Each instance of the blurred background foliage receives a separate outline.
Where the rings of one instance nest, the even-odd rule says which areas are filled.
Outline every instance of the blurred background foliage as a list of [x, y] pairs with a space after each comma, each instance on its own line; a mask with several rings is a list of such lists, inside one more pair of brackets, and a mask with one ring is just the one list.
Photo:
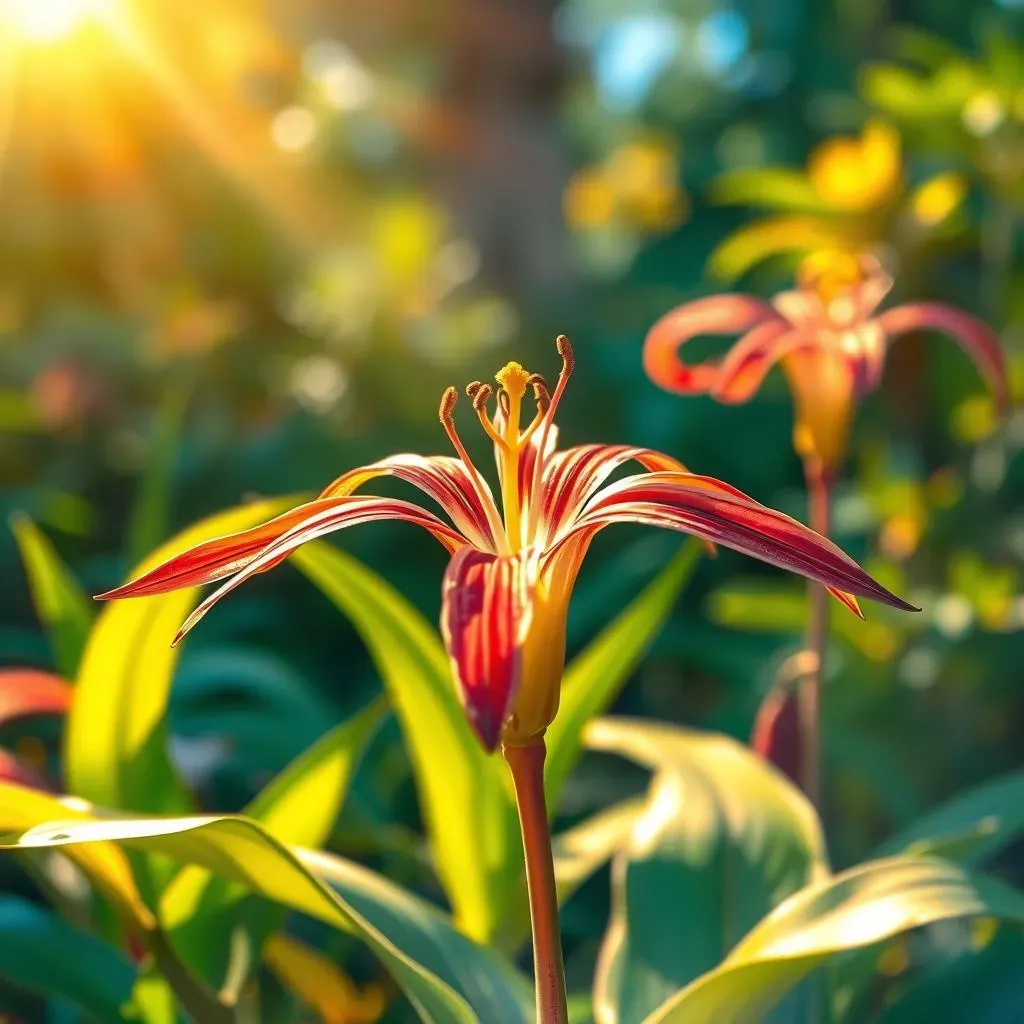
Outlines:
[[[194, 519], [249, 497], [313, 491], [345, 469], [395, 451], [443, 451], [435, 406], [444, 385], [486, 377], [509, 357], [548, 374], [556, 332], [573, 337], [580, 371], [561, 418], [565, 441], [628, 441], [663, 449], [799, 517], [804, 515], [800, 465], [790, 446], [791, 407], [781, 378], [739, 409], [665, 395], [643, 377], [639, 351], [646, 328], [673, 304], [735, 284], [766, 294], [787, 284], [799, 257], [820, 246], [879, 249], [895, 269], [899, 299], [944, 297], [1001, 330], [1018, 399], [1024, 387], [1024, 119], [1023, 4], [956, 0], [507, 0], [331, 2], [324, 0], [218, 0], [198, 8], [156, 0], [0, 1], [0, 506], [29, 514], [91, 593], [110, 587], [159, 542]], [[983, 386], [955, 346], [917, 336], [895, 348], [882, 390], [863, 409], [835, 507], [836, 540], [924, 613], [902, 618], [872, 606], [864, 626], [838, 610], [825, 699], [826, 823], [834, 862], [842, 868], [947, 795], [1021, 765], [1024, 523], [1024, 413], [998, 424]], [[297, 572], [250, 584], [187, 642], [174, 684], [170, 727], [176, 764], [212, 810], [237, 810], [287, 761], [378, 693], [378, 677], [356, 633]], [[799, 647], [806, 610], [801, 586], [725, 554], [705, 563], [616, 709], [745, 737], [780, 664]], [[392, 722], [376, 737], [332, 841], [336, 850], [366, 858], [402, 883], [419, 884], [419, 823], [408, 755]], [[619, 530], [601, 541], [576, 593], [569, 644], [576, 651], [668, 560], [676, 541]], [[435, 619], [442, 554], [412, 531], [380, 526], [342, 540]], [[12, 532], [0, 539], [0, 666], [62, 669], [34, 612]], [[637, 789], [637, 780], [597, 757], [572, 778], [561, 808], [569, 822]], [[0, 743], [34, 771], [59, 779], [54, 728], [35, 718], [7, 727]], [[606, 908], [605, 889], [587, 886], [565, 916], [570, 944], [591, 949]], [[1020, 849], [1007, 854], [1006, 871], [1022, 876]]]

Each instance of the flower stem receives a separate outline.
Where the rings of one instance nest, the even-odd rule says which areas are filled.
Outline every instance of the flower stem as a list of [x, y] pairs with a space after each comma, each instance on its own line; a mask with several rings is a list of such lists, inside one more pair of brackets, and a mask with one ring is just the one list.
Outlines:
[[546, 751], [543, 737], [528, 745], [503, 747], [503, 753], [513, 779], [522, 836], [531, 915], [536, 992], [537, 1024], [567, 1024], [568, 1018], [554, 870], [543, 783], [543, 769]]
[[[820, 814], [821, 809], [820, 748], [821, 689], [825, 671], [825, 658], [828, 640], [829, 610], [827, 591], [821, 583], [809, 582], [810, 611], [807, 646], [814, 656], [814, 664], [799, 688], [799, 713], [802, 759], [801, 782], [805, 794]], [[807, 466], [806, 477], [810, 509], [810, 527], [822, 535], [828, 537], [830, 525], [830, 488], [828, 478], [820, 468]]]

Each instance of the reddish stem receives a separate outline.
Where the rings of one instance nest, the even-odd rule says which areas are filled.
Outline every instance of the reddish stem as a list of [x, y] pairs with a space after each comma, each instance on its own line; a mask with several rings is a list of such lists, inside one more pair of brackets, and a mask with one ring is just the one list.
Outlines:
[[550, 837], [543, 785], [543, 769], [546, 751], [543, 737], [528, 745], [503, 747], [503, 753], [513, 778], [522, 836], [531, 915], [536, 992], [537, 1024], [567, 1024], [568, 1018], [556, 889]]
[[[802, 758], [801, 782], [803, 790], [816, 809], [821, 813], [820, 744], [821, 690], [825, 672], [825, 658], [828, 640], [829, 616], [828, 594], [822, 583], [810, 582], [809, 587], [810, 611], [807, 642], [808, 648], [815, 656], [814, 665], [801, 684], [799, 694], [799, 710]], [[810, 509], [810, 527], [822, 535], [828, 537], [830, 526], [830, 484], [824, 472], [807, 466], [806, 477]]]

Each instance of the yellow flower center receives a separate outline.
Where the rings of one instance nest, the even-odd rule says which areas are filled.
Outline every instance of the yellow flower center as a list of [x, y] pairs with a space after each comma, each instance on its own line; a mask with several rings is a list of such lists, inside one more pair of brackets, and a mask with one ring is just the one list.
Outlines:
[[796, 274], [797, 282], [801, 290], [812, 291], [818, 296], [823, 306], [828, 309], [837, 301], [848, 295], [852, 288], [863, 281], [866, 275], [863, 261], [854, 253], [838, 251], [822, 251], [813, 254], [802, 261]]

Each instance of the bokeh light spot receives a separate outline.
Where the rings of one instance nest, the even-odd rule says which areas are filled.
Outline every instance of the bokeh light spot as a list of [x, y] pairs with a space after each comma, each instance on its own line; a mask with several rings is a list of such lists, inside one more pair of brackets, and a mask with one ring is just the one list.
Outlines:
[[271, 126], [271, 135], [275, 144], [283, 151], [296, 153], [308, 148], [315, 138], [317, 129], [316, 121], [311, 111], [301, 106], [293, 106], [281, 110], [275, 117]]
[[698, 27], [696, 40], [698, 56], [703, 66], [710, 72], [716, 75], [725, 73], [734, 68], [746, 52], [749, 44], [749, 29], [746, 21], [739, 12], [732, 10], [721, 10], [708, 15]]
[[599, 91], [606, 104], [613, 109], [630, 110], [640, 106], [658, 78], [678, 52], [682, 41], [682, 27], [677, 20], [665, 12], [652, 12], [621, 19], [606, 27], [598, 39], [594, 60], [594, 67]]

